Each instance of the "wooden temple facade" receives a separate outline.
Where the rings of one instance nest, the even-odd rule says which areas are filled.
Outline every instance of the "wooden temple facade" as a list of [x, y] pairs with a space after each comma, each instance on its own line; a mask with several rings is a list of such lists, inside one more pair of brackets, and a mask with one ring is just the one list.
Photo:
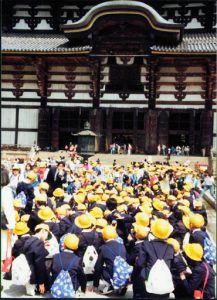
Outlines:
[[216, 99], [216, 52], [217, 48], [216, 29], [216, 1], [198, 0], [183, 1], [171, 0], [122, 1], [72, 0], [53, 1], [49, 0], [3, 0], [2, 41], [2, 59], [1, 138], [2, 144], [32, 145], [36, 141], [41, 148], [51, 147], [55, 149], [61, 149], [69, 142], [77, 143], [73, 134], [82, 129], [86, 119], [90, 122], [91, 128], [97, 135], [97, 151], [108, 151], [110, 144], [114, 141], [121, 143], [132, 143], [136, 153], [156, 154], [158, 144], [173, 145], [189, 145], [192, 154], [201, 153], [201, 149], [206, 147], [207, 155], [216, 139], [217, 110]]

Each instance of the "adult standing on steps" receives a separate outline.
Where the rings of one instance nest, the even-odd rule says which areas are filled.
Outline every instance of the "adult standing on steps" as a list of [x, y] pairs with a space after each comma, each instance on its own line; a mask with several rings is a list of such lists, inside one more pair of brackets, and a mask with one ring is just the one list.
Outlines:
[[51, 167], [49, 171], [47, 176], [46, 181], [49, 185], [50, 186], [48, 194], [50, 196], [52, 196], [53, 191], [57, 188], [62, 188], [62, 184], [66, 183], [66, 176], [67, 176], [65, 168], [65, 162], [64, 164], [61, 160], [57, 165], [56, 167]]

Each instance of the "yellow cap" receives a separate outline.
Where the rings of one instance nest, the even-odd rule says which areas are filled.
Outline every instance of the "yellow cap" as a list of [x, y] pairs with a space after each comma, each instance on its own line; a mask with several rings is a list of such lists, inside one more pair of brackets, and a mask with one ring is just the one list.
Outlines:
[[160, 239], [165, 239], [169, 237], [169, 236], [172, 232], [173, 228], [168, 221], [167, 221], [163, 219], [157, 219], [153, 221], [151, 225], [151, 231], [155, 237], [159, 238]]
[[13, 228], [13, 233], [17, 235], [23, 235], [29, 232], [30, 229], [29, 228], [26, 223], [27, 222], [18, 222], [15, 226], [14, 230]]
[[60, 206], [61, 207], [56, 208], [55, 213], [60, 216], [66, 216], [66, 209], [64, 209], [64, 208]]
[[185, 199], [182, 199], [178, 201], [178, 204], [180, 204], [187, 207], [190, 207], [190, 203], [189, 200]]
[[110, 177], [110, 178], [107, 179], [107, 183], [111, 184], [115, 181], [112, 180], [114, 179]]
[[38, 224], [35, 228], [34, 231], [36, 232], [38, 230], [44, 229], [45, 230], [49, 232], [50, 232], [49, 226], [47, 224], [41, 223], [42, 224]]
[[191, 215], [190, 218], [190, 225], [194, 227], [195, 228], [199, 228], [203, 227], [205, 222], [203, 216], [199, 214], [193, 214], [195, 215]]
[[27, 178], [31, 180], [32, 181], [33, 181], [37, 178], [37, 174], [35, 172], [31, 171], [27, 174]]
[[127, 209], [127, 205], [123, 204], [118, 206], [117, 207], [117, 211], [121, 213], [122, 212], [127, 212], [128, 208]]
[[164, 209], [165, 205], [166, 204], [162, 201], [156, 198], [155, 198], [153, 202], [153, 206], [156, 210], [161, 211]]
[[120, 194], [121, 197], [124, 197], [128, 195], [129, 194], [125, 191], [121, 191]]
[[20, 221], [22, 222], [26, 222], [27, 223], [30, 217], [30, 214], [25, 214], [21, 216]]
[[92, 185], [87, 185], [86, 188], [86, 192], [92, 191], [94, 188]]
[[99, 218], [103, 218], [103, 213], [102, 209], [98, 207], [93, 207], [95, 208], [91, 209], [90, 214], [91, 215], [97, 219]]
[[117, 237], [117, 233], [115, 228], [113, 227], [115, 226], [108, 225], [104, 227], [102, 231], [102, 235], [104, 240], [107, 241], [105, 240], [115, 239]]
[[44, 202], [46, 205], [47, 201], [47, 195], [45, 194], [37, 194], [37, 195], [34, 199], [35, 202], [39, 202], [37, 201]]
[[202, 246], [198, 243], [188, 243], [184, 245], [183, 248], [184, 251], [188, 257], [195, 261], [201, 261], [203, 256], [203, 250]]
[[71, 210], [71, 206], [68, 204], [64, 204], [60, 206], [62, 207], [62, 208], [66, 210]]
[[109, 195], [108, 195], [104, 193], [102, 196], [102, 201], [107, 201], [109, 199]]
[[39, 185], [39, 189], [42, 189], [48, 191], [49, 189], [49, 184], [46, 182], [41, 182]]
[[86, 228], [90, 228], [92, 224], [92, 222], [90, 216], [86, 214], [82, 214], [82, 215], [76, 217], [74, 222], [77, 227], [84, 229]]
[[190, 229], [190, 217], [185, 215], [182, 217], [182, 221], [184, 225], [187, 229]]
[[13, 203], [14, 208], [21, 208], [22, 206], [22, 201], [19, 199], [15, 199], [14, 198]]
[[83, 211], [87, 209], [87, 208], [83, 203], [79, 203], [76, 207], [77, 211]]
[[80, 192], [74, 195], [74, 199], [76, 203], [83, 203], [85, 200], [85, 193], [82, 193]]
[[66, 248], [73, 250], [77, 250], [79, 245], [79, 238], [74, 234], [69, 233], [69, 234], [66, 235], [64, 239], [64, 244]]
[[152, 189], [155, 191], [157, 191], [159, 188], [157, 184], [156, 184], [154, 185], [153, 185]]
[[173, 246], [175, 254], [176, 253], [178, 253], [180, 249], [180, 245], [178, 241], [177, 240], [173, 238], [169, 238], [166, 242], [171, 245]]
[[167, 201], [176, 201], [177, 200], [175, 196], [174, 195], [170, 195], [167, 197]]
[[139, 225], [143, 226], [145, 227], [149, 225], [149, 216], [146, 214], [142, 212], [138, 212], [135, 216], [136, 224]]
[[39, 165], [40, 168], [46, 168], [46, 162], [40, 162]]
[[135, 227], [135, 235], [136, 239], [143, 239], [147, 237], [148, 235], [148, 228], [144, 226], [138, 225]]
[[103, 228], [108, 224], [106, 220], [103, 218], [98, 218], [96, 221], [96, 226]]
[[49, 220], [53, 218], [54, 216], [54, 214], [51, 208], [49, 207], [45, 207], [41, 209], [38, 211], [38, 217], [43, 220]]
[[60, 188], [56, 188], [53, 193], [53, 196], [59, 198], [59, 197], [63, 197], [64, 195], [64, 190]]
[[179, 210], [183, 211], [185, 216], [189, 216], [190, 215], [190, 211], [189, 207], [181, 205], [179, 205], [178, 208]]

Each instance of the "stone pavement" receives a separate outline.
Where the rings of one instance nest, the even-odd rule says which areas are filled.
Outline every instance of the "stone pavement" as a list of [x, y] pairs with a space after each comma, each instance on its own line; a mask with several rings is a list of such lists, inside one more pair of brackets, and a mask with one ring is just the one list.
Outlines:
[[[50, 293], [46, 293], [45, 295], [35, 295], [34, 297], [28, 296], [25, 293], [25, 288], [26, 287], [22, 286], [13, 285], [10, 280], [3, 280], [2, 283], [4, 287], [3, 293], [2, 291], [1, 294], [1, 298], [33, 298], [31, 299], [38, 298], [51, 298], [51, 297]], [[98, 293], [92, 292], [87, 291], [85, 294], [81, 292], [77, 292], [75, 296], [72, 298], [111, 298], [109, 297], [122, 299], [129, 298], [133, 298], [132, 285], [130, 285], [125, 296], [118, 296], [112, 295], [110, 296], [106, 295], [102, 295]]]

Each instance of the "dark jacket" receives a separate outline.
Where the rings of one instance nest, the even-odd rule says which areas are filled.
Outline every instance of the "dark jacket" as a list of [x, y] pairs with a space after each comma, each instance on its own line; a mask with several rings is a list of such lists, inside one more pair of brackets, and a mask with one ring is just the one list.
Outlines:
[[38, 217], [38, 213], [39, 209], [37, 208], [31, 212], [29, 219], [27, 223], [28, 227], [30, 228], [31, 232], [34, 232], [35, 227], [39, 224], [42, 223], [42, 220]]
[[28, 233], [27, 235], [19, 236], [18, 237], [18, 238], [14, 244], [12, 250], [12, 255], [14, 258], [18, 257], [22, 252], [23, 254], [23, 248], [24, 244], [30, 236]]
[[57, 223], [50, 221], [44, 221], [43, 223], [47, 224], [49, 227], [50, 231], [54, 234], [58, 241], [59, 239], [59, 223]]
[[208, 234], [203, 230], [200, 229], [192, 232], [191, 232], [190, 236], [189, 243], [199, 243], [204, 249], [204, 241], [206, 237], [209, 238]]
[[97, 261], [95, 266], [94, 281], [93, 285], [94, 287], [98, 287], [101, 276], [103, 277], [103, 279], [110, 283], [110, 279], [112, 279], [113, 275], [113, 265], [115, 257], [119, 255], [125, 259], [126, 261], [126, 251], [125, 246], [121, 244], [114, 240], [110, 240], [100, 247]]
[[[187, 278], [181, 282], [183, 287], [185, 291], [188, 296], [193, 297], [195, 289], [196, 290], [200, 290], [202, 291], [206, 274], [206, 269], [204, 265], [204, 262], [194, 262], [194, 263], [191, 267], [192, 274]], [[215, 296], [215, 273], [211, 266], [207, 265], [209, 271], [209, 275], [207, 284], [204, 291], [204, 299], [209, 299]]]
[[102, 237], [99, 233], [94, 230], [93, 231], [85, 232], [81, 232], [78, 237], [79, 237], [80, 241], [79, 242], [79, 247], [77, 252], [78, 254], [78, 256], [83, 257], [86, 250], [89, 245], [93, 245], [98, 253], [99, 249], [103, 242]]
[[43, 242], [36, 237], [32, 236], [27, 239], [27, 240], [24, 245], [23, 250], [24, 253], [30, 266], [30, 268], [32, 272], [30, 279], [30, 283], [33, 284], [41, 284], [43, 283], [48, 284], [48, 276], [45, 264], [45, 257], [49, 254], [47, 250], [45, 249], [44, 244]]
[[19, 182], [17, 186], [16, 193], [17, 195], [21, 192], [23, 191], [26, 196], [27, 202], [25, 207], [24, 210], [26, 214], [30, 214], [32, 210], [33, 202], [34, 197], [35, 199], [34, 190], [33, 186], [29, 183], [23, 182]]
[[135, 263], [135, 267], [137, 272], [140, 272], [140, 275], [146, 280], [152, 267], [158, 259], [162, 259], [162, 257], [167, 265], [168, 265], [169, 269], [174, 256], [174, 250], [172, 246], [161, 240], [157, 239], [156, 240], [150, 241], [144, 241], [141, 246], [138, 258]]
[[81, 258], [79, 258], [76, 254], [71, 251], [67, 250], [66, 250], [58, 254], [53, 255], [53, 260], [51, 268], [52, 276], [52, 280], [51, 278], [52, 283], [54, 282], [56, 278], [59, 274], [61, 270], [59, 255], [61, 255], [62, 263], [64, 271], [65, 269], [66, 271], [70, 265], [69, 274], [70, 274], [75, 291], [81, 286], [81, 290], [85, 293], [86, 285], [86, 277], [83, 271], [82, 266]]
[[49, 171], [47, 177], [45, 181], [49, 184], [49, 191], [48, 195], [51, 196], [53, 191], [57, 188], [62, 188], [62, 184], [65, 183], [66, 183], [66, 173], [64, 169], [63, 172], [64, 172], [63, 176], [61, 176], [58, 174], [55, 176], [57, 169], [57, 167], [51, 167]]
[[63, 236], [68, 230], [72, 225], [72, 223], [70, 219], [66, 216], [67, 217], [62, 218], [59, 223], [59, 237]]

